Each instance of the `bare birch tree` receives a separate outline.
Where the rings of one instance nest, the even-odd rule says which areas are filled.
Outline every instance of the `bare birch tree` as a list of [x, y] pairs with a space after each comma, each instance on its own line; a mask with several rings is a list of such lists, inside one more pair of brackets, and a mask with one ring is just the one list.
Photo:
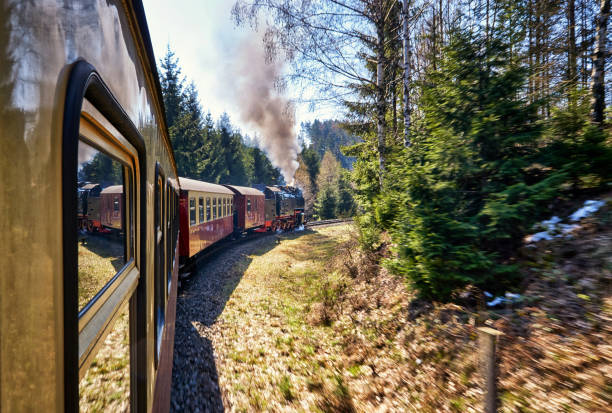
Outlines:
[[[238, 0], [234, 5], [232, 14], [237, 24], [251, 23], [255, 28], [263, 22], [266, 26], [266, 48], [272, 54], [283, 51], [294, 63], [293, 79], [318, 86], [318, 93], [339, 103], [343, 103], [358, 91], [372, 90], [376, 135], [376, 150], [378, 154], [379, 178], [381, 186], [385, 170], [386, 130], [386, 114], [389, 109], [388, 96], [393, 79], [385, 75], [389, 60], [386, 55], [386, 46], [391, 41], [386, 34], [400, 35], [400, 27], [388, 27], [396, 22], [391, 13], [398, 0], [323, 0], [315, 2], [306, 0], [287, 1], [283, 0]], [[367, 69], [368, 64], [375, 64], [374, 77]]]
[[598, 125], [602, 125], [604, 120], [605, 100], [605, 61], [608, 56], [607, 39], [607, 27], [611, 6], [611, 0], [600, 0], [600, 11], [597, 19], [596, 38], [592, 69], [591, 84], [591, 113], [592, 121]]

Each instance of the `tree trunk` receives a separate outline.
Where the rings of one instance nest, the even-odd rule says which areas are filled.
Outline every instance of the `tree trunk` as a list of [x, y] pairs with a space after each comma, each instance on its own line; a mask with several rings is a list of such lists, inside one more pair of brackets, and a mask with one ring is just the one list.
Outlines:
[[410, 128], [411, 118], [410, 95], [411, 68], [410, 63], [411, 58], [410, 37], [408, 28], [409, 12], [409, 0], [404, 0], [402, 8], [403, 44], [403, 59], [404, 71], [403, 82], [404, 130], [404, 146], [410, 146]]
[[383, 185], [383, 177], [385, 170], [385, 115], [386, 111], [385, 92], [384, 69], [385, 49], [384, 45], [385, 41], [384, 28], [384, 17], [381, 12], [381, 17], [377, 25], [377, 45], [376, 49], [377, 65], [376, 100], [376, 109], [378, 148], [379, 166], [379, 182], [381, 189]]
[[[567, 45], [568, 55], [568, 80], [570, 91], [574, 92], [577, 82], [577, 55], [576, 51], [575, 14], [575, 0], [568, 0], [567, 5], [568, 33]], [[573, 104], [575, 97], [569, 97]]]
[[603, 127], [605, 103], [605, 60], [607, 56], [607, 48], [606, 44], [607, 38], [607, 24], [610, 13], [611, 0], [601, 0], [600, 8], [600, 12], [597, 20], [595, 49], [593, 56], [593, 63], [591, 81], [591, 90], [592, 94], [591, 101], [591, 117], [593, 122]]

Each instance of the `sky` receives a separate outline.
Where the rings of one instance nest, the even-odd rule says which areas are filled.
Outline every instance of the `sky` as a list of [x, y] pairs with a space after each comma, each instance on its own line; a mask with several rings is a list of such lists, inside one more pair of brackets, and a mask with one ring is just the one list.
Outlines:
[[[240, 119], [239, 110], [240, 98], [228, 92], [226, 66], [236, 58], [236, 51], [245, 40], [256, 35], [249, 27], [236, 27], [232, 21], [230, 13], [234, 0], [143, 0], [146, 15], [155, 55], [158, 62], [164, 56], [169, 45], [177, 57], [184, 76], [195, 83], [199, 93], [201, 103], [205, 112], [210, 111], [216, 121], [222, 113], [227, 112], [233, 125], [237, 126], [243, 133], [252, 135], [256, 132], [252, 126]], [[325, 118], [334, 116], [329, 109], [313, 111], [309, 104], [298, 102], [299, 90], [290, 87], [287, 92], [294, 101], [296, 109], [296, 132], [299, 132], [299, 123], [317, 118]]]

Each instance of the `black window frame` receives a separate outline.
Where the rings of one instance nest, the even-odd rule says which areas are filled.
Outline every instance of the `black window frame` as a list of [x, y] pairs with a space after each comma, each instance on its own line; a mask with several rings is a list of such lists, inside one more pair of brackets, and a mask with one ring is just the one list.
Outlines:
[[196, 216], [196, 198], [194, 197], [189, 197], [189, 226], [192, 226], [197, 225]]
[[[63, 316], [63, 341], [64, 345], [63, 364], [63, 394], [65, 412], [79, 412], [79, 323], [78, 300], [78, 261], [77, 198], [73, 195], [77, 193], [78, 145], [80, 138], [80, 126], [82, 109], [85, 99], [134, 147], [137, 157], [135, 164], [139, 172], [138, 181], [133, 180], [134, 191], [138, 193], [138, 205], [134, 199], [134, 209], [146, 204], [146, 149], [144, 141], [138, 130], [92, 65], [84, 60], [79, 60], [70, 69], [66, 85], [62, 126], [62, 206]], [[136, 377], [146, 377], [146, 308], [145, 304], [146, 290], [146, 283], [141, 281], [146, 278], [146, 264], [133, 249], [136, 265], [140, 274], [134, 291], [129, 299], [130, 329], [130, 410], [135, 411], [146, 409], [147, 401], [146, 383]], [[140, 214], [139, 222], [135, 213], [133, 223], [134, 245], [140, 245], [140, 257], [146, 256], [146, 244], [137, 240], [146, 239], [146, 214]]]

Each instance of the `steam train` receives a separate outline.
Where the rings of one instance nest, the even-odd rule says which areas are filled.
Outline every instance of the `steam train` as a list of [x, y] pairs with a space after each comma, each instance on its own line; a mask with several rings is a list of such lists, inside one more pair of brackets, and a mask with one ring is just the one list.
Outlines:
[[[180, 177], [179, 216], [179, 265], [184, 264], [212, 245], [230, 236], [236, 237], [248, 232], [289, 231], [304, 224], [304, 201], [300, 189], [289, 186], [275, 186], [257, 185], [253, 188], [233, 185], [221, 185]], [[112, 185], [104, 188], [98, 183], [80, 182], [78, 192], [78, 229], [90, 232], [111, 233], [122, 229], [123, 193], [121, 185]]]
[[297, 197], [291, 189], [271, 187], [262, 190], [233, 186], [221, 186], [179, 178], [168, 133], [158, 74], [142, 3], [138, 0], [82, 0], [78, 2], [0, 1], [0, 132], [4, 149], [0, 153], [0, 380], [0, 411], [61, 411], [96, 410], [144, 412], [169, 410], [179, 263], [231, 234], [298, 226], [302, 217]]

